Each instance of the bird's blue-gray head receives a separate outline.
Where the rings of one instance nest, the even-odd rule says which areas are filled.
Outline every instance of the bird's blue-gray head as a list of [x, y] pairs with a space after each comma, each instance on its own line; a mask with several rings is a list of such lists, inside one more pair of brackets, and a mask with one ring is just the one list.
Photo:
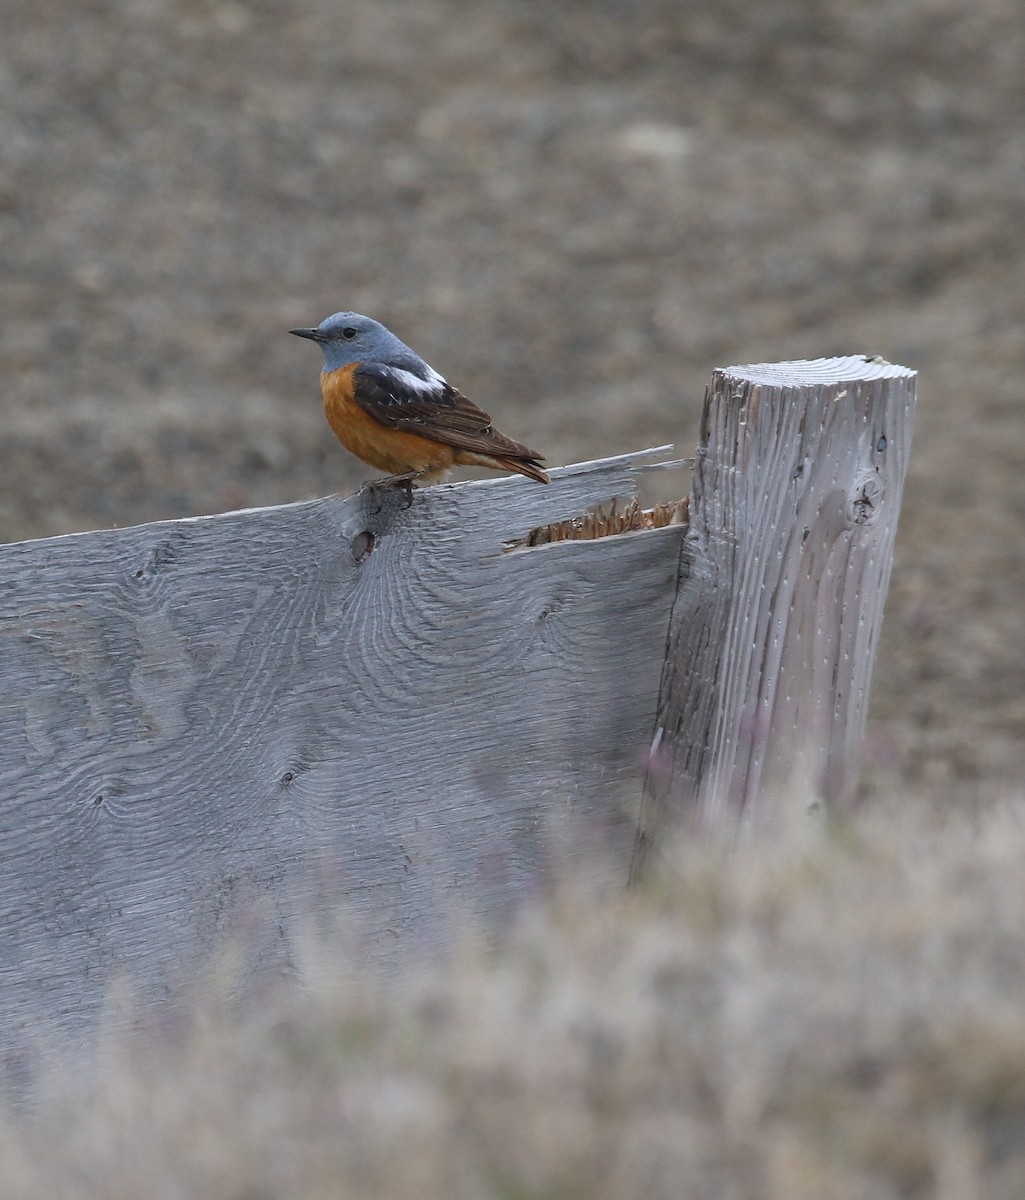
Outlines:
[[291, 329], [289, 333], [315, 341], [321, 346], [324, 356], [324, 371], [332, 371], [355, 362], [378, 362], [401, 368], [426, 380], [437, 374], [425, 362], [383, 325], [369, 317], [353, 312], [339, 312], [325, 318], [318, 327]]

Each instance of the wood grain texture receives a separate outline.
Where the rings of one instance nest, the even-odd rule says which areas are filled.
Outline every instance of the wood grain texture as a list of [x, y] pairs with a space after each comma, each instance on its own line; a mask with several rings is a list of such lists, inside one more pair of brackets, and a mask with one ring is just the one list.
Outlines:
[[696, 814], [699, 824], [720, 822], [728, 814], [754, 816], [783, 796], [841, 802], [853, 789], [912, 433], [916, 374], [905, 368], [860, 356], [718, 369], [706, 396], [693, 485], [690, 528], [682, 550], [681, 589], [674, 609], [655, 736], [650, 755], [647, 796], [632, 872], [637, 875], [666, 822]]
[[538, 886], [556, 850], [590, 870], [626, 869], [677, 577], [681, 527], [504, 552], [533, 527], [576, 515], [589, 505], [634, 491], [638, 475], [667, 456], [663, 449], [557, 470], [548, 488], [515, 477], [415, 491], [380, 492], [0, 547], [0, 908], [0, 990], [5, 1018], [0, 1041], [15, 1056], [40, 1022], [74, 1038], [88, 1030], [113, 980], [130, 975], [147, 1004], [175, 994], [226, 932], [255, 931], [258, 966], [271, 972], [293, 969], [296, 926], [343, 905], [368, 954], [378, 958], [431, 950], [460, 912], [492, 917]]

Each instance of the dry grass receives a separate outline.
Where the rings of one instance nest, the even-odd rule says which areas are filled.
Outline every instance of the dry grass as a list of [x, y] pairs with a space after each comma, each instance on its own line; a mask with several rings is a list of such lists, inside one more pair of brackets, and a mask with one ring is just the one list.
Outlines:
[[9, 1117], [0, 1136], [0, 1193], [5, 1199], [306, 1200], [391, 1197], [559, 1200], [643, 1197], [781, 1200], [928, 1197], [950, 1200], [1025, 1196], [1025, 820], [1012, 802], [941, 811], [910, 802], [827, 826], [811, 824], [729, 847], [707, 843], [681, 848], [671, 869], [642, 891], [612, 898], [567, 888], [523, 916], [495, 948], [467, 939], [451, 961], [379, 978], [328, 944], [308, 949], [304, 986], [290, 985], [240, 1014], [227, 1000], [197, 1010], [189, 1030], [114, 1041], [86, 1091], [66, 1078], [44, 1084], [33, 1117]]

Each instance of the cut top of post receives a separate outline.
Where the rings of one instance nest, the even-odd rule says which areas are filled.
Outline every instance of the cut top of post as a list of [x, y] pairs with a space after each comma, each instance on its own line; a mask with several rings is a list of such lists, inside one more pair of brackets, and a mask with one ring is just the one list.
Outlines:
[[717, 369], [716, 375], [742, 380], [747, 386], [762, 385], [783, 388], [813, 388], [846, 382], [866, 382], [876, 380], [914, 377], [916, 373], [913, 369], [890, 363], [878, 356], [852, 355], [839, 357], [732, 366]]

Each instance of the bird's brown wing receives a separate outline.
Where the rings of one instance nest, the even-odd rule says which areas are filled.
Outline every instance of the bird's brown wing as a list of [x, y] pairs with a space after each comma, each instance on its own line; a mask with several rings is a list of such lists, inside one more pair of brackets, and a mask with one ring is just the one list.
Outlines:
[[354, 398], [361, 408], [384, 426], [423, 436], [464, 451], [502, 459], [510, 458], [534, 462], [542, 461], [544, 456], [495, 430], [490, 415], [444, 381], [435, 384], [425, 382], [421, 388], [410, 383], [406, 372], [398, 372], [380, 363], [361, 363], [354, 372]]

